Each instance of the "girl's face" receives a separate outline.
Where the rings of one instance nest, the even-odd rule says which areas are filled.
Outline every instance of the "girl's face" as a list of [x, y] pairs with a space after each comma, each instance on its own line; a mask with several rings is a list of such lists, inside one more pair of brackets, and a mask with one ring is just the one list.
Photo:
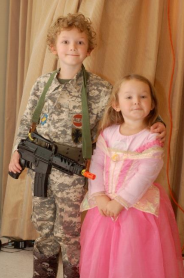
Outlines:
[[153, 108], [150, 89], [148, 84], [145, 83], [141, 81], [134, 79], [130, 80], [128, 80], [123, 82], [118, 93], [118, 97], [119, 103], [113, 106], [113, 108], [117, 111], [121, 111], [122, 114], [125, 121], [128, 120], [139, 121], [143, 121], [148, 115]]
[[59, 34], [57, 38], [56, 45], [52, 47], [52, 51], [53, 53], [58, 55], [60, 62], [61, 66], [63, 65], [74, 66], [81, 65], [83, 61], [90, 53], [88, 50], [89, 43], [88, 42], [88, 38], [86, 34], [87, 33], [81, 32], [76, 28], [74, 28], [70, 30], [62, 30], [60, 34]]

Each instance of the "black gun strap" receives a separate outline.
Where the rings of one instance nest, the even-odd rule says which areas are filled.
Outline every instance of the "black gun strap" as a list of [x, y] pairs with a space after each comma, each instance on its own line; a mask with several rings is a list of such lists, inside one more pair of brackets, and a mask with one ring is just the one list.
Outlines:
[[[92, 144], [90, 127], [90, 123], [88, 107], [87, 98], [87, 88], [86, 90], [87, 80], [89, 76], [89, 75], [86, 71], [84, 66], [82, 64], [83, 82], [82, 88], [81, 90], [82, 110], [82, 150], [83, 158], [86, 159], [91, 159], [92, 153]], [[41, 95], [36, 108], [33, 114], [32, 121], [32, 131], [34, 131], [36, 127], [36, 126], [39, 122], [40, 117], [42, 109], [43, 109], [45, 98], [45, 96], [54, 78], [56, 73], [60, 71], [56, 70], [51, 75], [49, 79], [44, 88], [42, 95]]]

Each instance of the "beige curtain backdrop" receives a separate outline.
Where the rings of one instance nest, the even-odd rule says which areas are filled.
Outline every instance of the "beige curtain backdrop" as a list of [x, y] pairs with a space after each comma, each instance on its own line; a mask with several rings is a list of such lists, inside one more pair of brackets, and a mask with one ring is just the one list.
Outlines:
[[[3, 189], [3, 200], [4, 204], [2, 222], [2, 236], [25, 239], [35, 239], [37, 235], [31, 222], [31, 198], [30, 183], [26, 177], [26, 173], [21, 174], [18, 180], [14, 180], [7, 175], [16, 126], [19, 122], [25, 108], [31, 88], [38, 76], [57, 68], [57, 60], [48, 50], [45, 42], [48, 28], [58, 16], [79, 11], [90, 18], [98, 35], [98, 45], [91, 55], [85, 62], [86, 68], [113, 83], [124, 75], [132, 72], [144, 75], [154, 83], [157, 90], [160, 107], [160, 113], [167, 126], [167, 138], [165, 146], [165, 165], [158, 180], [168, 191], [168, 184], [166, 176], [167, 162], [169, 157], [169, 178], [172, 190], [177, 202], [184, 204], [184, 165], [183, 141], [184, 133], [183, 129], [184, 117], [182, 113], [184, 97], [183, 85], [184, 81], [184, 21], [183, 17], [184, 7], [184, 0], [173, 1], [165, 0], [65, 0], [21, 0], [17, 1], [11, 0], [10, 5], [9, 40], [7, 74], [6, 100], [5, 115], [3, 177], [2, 183]], [[184, 214], [173, 204], [177, 219], [182, 244], [184, 244]], [[169, 106], [169, 90], [172, 84], [170, 105], [172, 110], [172, 127], [170, 123]], [[171, 28], [173, 46], [175, 54], [175, 64], [172, 51], [170, 37], [169, 24]], [[169, 139], [171, 139], [170, 150], [170, 156], [167, 155]], [[173, 83], [171, 78], [174, 64], [174, 74]], [[171, 10], [168, 15], [168, 6]]]
[[[1, 130], [0, 141], [0, 177], [2, 177], [3, 169], [2, 170], [3, 159], [3, 155], [2, 155], [4, 147], [4, 136], [3, 136], [5, 113], [4, 105], [5, 101], [6, 80], [7, 55], [8, 36], [7, 38], [8, 31], [9, 13], [9, 0], [3, 0], [5, 1], [1, 1], [0, 8], [0, 35], [1, 33], [0, 40], [1, 49], [0, 54], [0, 62], [1, 60], [0, 67], [0, 118], [0, 126]], [[0, 220], [1, 222], [2, 210], [2, 201], [1, 203], [2, 197], [2, 183], [0, 183]]]

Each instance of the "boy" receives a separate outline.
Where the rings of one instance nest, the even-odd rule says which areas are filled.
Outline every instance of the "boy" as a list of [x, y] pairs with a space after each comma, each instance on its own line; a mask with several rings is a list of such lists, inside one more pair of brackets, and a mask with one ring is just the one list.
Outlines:
[[[44, 105], [40, 117], [40, 121], [36, 128], [39, 135], [57, 144], [61, 144], [62, 150], [68, 148], [75, 155], [82, 146], [82, 134], [86, 131], [82, 129], [83, 123], [82, 112], [83, 108], [81, 97], [83, 85], [83, 75], [85, 71], [82, 64], [87, 55], [88, 57], [95, 46], [96, 35], [91, 25], [91, 21], [80, 14], [69, 14], [65, 17], [59, 17], [54, 24], [49, 30], [47, 38], [47, 43], [52, 53], [58, 56], [61, 68], [55, 75], [53, 80], [46, 94]], [[53, 277], [57, 277], [58, 261], [60, 249], [62, 253], [63, 269], [64, 278], [73, 278], [79, 277], [78, 263], [79, 261], [80, 245], [79, 240], [81, 221], [80, 212], [80, 204], [84, 195], [84, 178], [75, 175], [70, 176], [56, 169], [52, 168], [48, 181], [47, 198], [33, 196], [33, 207], [32, 220], [40, 236], [35, 242], [34, 249], [34, 277]], [[92, 73], [87, 73], [87, 83], [86, 87], [88, 102], [89, 120], [88, 125], [90, 129], [93, 139], [96, 133], [96, 126], [102, 115], [110, 94], [112, 88], [111, 84]], [[44, 88], [51, 74], [50, 73], [38, 78], [32, 89], [25, 112], [21, 120], [13, 155], [9, 167], [9, 171], [20, 173], [22, 168], [19, 163], [20, 155], [16, 150], [20, 140], [27, 137], [32, 121], [32, 116]], [[32, 178], [34, 178], [34, 172], [28, 171]]]

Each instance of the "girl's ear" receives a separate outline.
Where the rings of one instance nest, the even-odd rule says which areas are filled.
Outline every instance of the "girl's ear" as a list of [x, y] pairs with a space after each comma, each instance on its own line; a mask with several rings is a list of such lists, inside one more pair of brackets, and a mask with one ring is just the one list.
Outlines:
[[119, 112], [120, 111], [120, 107], [119, 107], [118, 103], [114, 102], [112, 103], [112, 107], [115, 111]]
[[155, 105], [153, 101], [152, 100], [151, 109], [152, 111], [155, 107]]

